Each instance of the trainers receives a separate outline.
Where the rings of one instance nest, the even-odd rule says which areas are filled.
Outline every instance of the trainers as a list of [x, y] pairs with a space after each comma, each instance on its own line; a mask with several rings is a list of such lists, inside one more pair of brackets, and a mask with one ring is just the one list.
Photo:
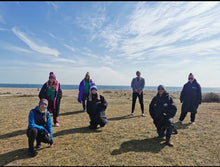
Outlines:
[[55, 123], [55, 127], [59, 127], [59, 123], [57, 123], [59, 122]]
[[183, 122], [179, 120], [175, 123], [180, 123], [181, 124]]
[[128, 116], [133, 116], [135, 114], [133, 113], [132, 113]]
[[173, 128], [173, 132], [174, 134], [178, 134], [178, 132], [176, 128]]
[[174, 144], [173, 143], [171, 140], [172, 139], [166, 139], [166, 143], [168, 146], [173, 147]]
[[191, 121], [190, 122], [189, 124], [193, 124], [192, 125], [196, 123]]
[[41, 144], [37, 144], [36, 147], [37, 149], [41, 147]]
[[143, 112], [142, 116], [144, 117], [145, 116]]
[[36, 150], [35, 152], [34, 149], [29, 149], [28, 151], [28, 155], [31, 157], [35, 157], [37, 154]]

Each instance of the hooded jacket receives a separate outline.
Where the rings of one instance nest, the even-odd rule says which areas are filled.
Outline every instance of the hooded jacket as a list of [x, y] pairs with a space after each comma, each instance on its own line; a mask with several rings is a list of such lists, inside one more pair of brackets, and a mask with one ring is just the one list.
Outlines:
[[[53, 138], [52, 125], [51, 120], [51, 116], [47, 109], [46, 108], [46, 112], [42, 113], [41, 111], [40, 113], [39, 106], [36, 106], [35, 109], [32, 109], [29, 114], [28, 124], [28, 128], [31, 129], [31, 128], [35, 128], [40, 131], [45, 131], [49, 133], [50, 133], [51, 141]], [[46, 120], [45, 118], [46, 115]]]
[[[84, 79], [80, 82], [79, 89], [78, 97], [78, 101], [80, 104], [83, 98], [83, 95], [85, 83], [85, 79]], [[89, 82], [89, 88], [90, 88], [94, 85], [96, 84], [91, 80]]]
[[161, 120], [173, 118], [175, 116], [177, 109], [175, 104], [172, 99], [167, 92], [164, 92], [161, 97], [159, 94], [159, 93], [153, 98], [149, 106], [149, 110], [151, 117], [155, 120]]

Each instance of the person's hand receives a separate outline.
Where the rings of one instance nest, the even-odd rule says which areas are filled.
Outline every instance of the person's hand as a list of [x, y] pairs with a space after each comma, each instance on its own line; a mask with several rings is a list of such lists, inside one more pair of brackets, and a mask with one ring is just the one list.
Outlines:
[[50, 133], [48, 133], [47, 136], [50, 137]]
[[141, 95], [142, 91], [143, 90], [139, 90], [139, 95]]
[[50, 147], [54, 147], [54, 144], [53, 144], [51, 145], [50, 146]]

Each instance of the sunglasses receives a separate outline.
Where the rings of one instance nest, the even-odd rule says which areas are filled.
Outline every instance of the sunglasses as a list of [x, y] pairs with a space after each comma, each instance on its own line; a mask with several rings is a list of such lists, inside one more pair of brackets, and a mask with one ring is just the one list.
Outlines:
[[161, 90], [165, 90], [163, 89], [158, 89], [158, 91]]
[[189, 80], [193, 80], [193, 78], [189, 78]]

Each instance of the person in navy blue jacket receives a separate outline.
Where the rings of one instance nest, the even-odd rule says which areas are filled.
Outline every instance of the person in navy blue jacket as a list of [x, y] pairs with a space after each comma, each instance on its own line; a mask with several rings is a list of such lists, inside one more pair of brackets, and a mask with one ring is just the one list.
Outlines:
[[194, 76], [191, 72], [188, 77], [188, 81], [189, 80], [184, 86], [181, 92], [180, 99], [180, 100], [182, 104], [181, 113], [180, 117], [178, 121], [178, 123], [182, 123], [182, 122], [185, 118], [187, 114], [187, 112], [191, 112], [191, 120], [190, 124], [195, 124], [195, 118], [199, 104], [201, 104], [202, 98], [201, 92], [201, 88], [199, 84], [194, 77]]
[[[175, 104], [173, 100], [165, 90], [165, 88], [163, 85], [159, 85], [158, 87], [158, 91], [157, 95], [153, 98], [149, 106], [149, 111], [152, 118], [154, 124], [157, 129], [157, 134], [158, 132], [159, 137], [164, 138], [162, 137], [166, 136], [166, 144], [169, 146], [173, 146], [173, 142], [171, 142], [171, 136], [174, 129], [173, 121], [173, 117], [175, 116], [177, 109]], [[174, 133], [177, 133], [176, 128], [175, 130], [176, 132]]]
[[40, 148], [41, 146], [41, 142], [47, 143], [50, 144], [51, 148], [53, 145], [53, 134], [52, 129], [51, 116], [48, 110], [47, 111], [48, 101], [47, 99], [41, 99], [39, 103], [39, 106], [36, 106], [35, 109], [32, 109], [29, 114], [28, 125], [27, 133], [29, 146], [28, 152], [29, 156], [33, 157], [37, 155], [37, 153], [34, 149], [34, 141], [36, 140], [37, 143], [36, 148]]

